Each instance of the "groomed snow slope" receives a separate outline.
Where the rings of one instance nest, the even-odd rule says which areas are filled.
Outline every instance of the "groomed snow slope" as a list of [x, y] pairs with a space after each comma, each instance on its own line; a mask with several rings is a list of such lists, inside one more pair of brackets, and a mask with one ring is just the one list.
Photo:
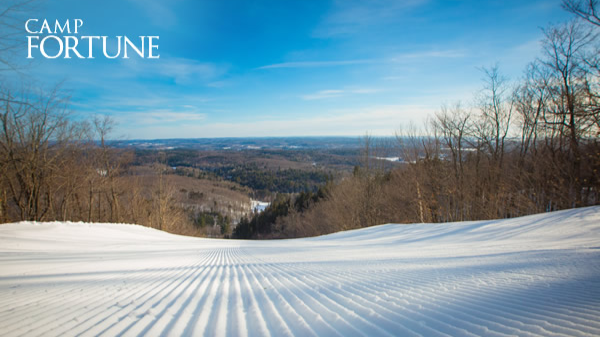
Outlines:
[[387, 225], [308, 239], [272, 241], [244, 241], [200, 239], [177, 236], [134, 225], [64, 223], [20, 223], [0, 225], [0, 336], [98, 335], [281, 336], [423, 335], [482, 336], [519, 335], [600, 335], [600, 206], [506, 220], [443, 224]]

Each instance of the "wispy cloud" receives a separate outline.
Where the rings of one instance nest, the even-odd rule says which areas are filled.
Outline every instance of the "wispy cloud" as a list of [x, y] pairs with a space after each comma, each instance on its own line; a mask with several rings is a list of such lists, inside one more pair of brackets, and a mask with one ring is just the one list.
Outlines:
[[212, 83], [227, 72], [227, 67], [212, 63], [202, 62], [195, 60], [184, 58], [162, 58], [153, 62], [131, 62], [131, 60], [122, 63], [129, 68], [127, 74], [137, 77], [144, 77], [159, 76], [173, 79], [176, 84], [195, 84], [200, 81], [203, 82]]
[[191, 106], [182, 106], [180, 107], [174, 107], [171, 109], [157, 109], [145, 111], [135, 111], [124, 113], [120, 113], [114, 116], [119, 124], [131, 126], [132, 125], [148, 125], [164, 126], [169, 124], [178, 125], [185, 125], [189, 123], [196, 123], [205, 120], [208, 114], [199, 112], [199, 110]]
[[308, 61], [292, 62], [288, 62], [273, 64], [262, 66], [256, 69], [264, 69], [287, 68], [299, 68], [322, 67], [345, 66], [361, 64], [366, 64], [375, 63], [379, 60], [369, 59], [359, 59], [357, 60], [349, 60], [327, 61]]
[[163, 28], [168, 28], [173, 26], [177, 23], [177, 19], [176, 15], [172, 9], [173, 4], [174, 0], [128, 0], [132, 3], [139, 7], [139, 8], [152, 22], [156, 26]]
[[[124, 95], [109, 95], [101, 98], [103, 108], [110, 109], [117, 111], [124, 110], [136, 110], [143, 111], [156, 109], [162, 107], [167, 107], [180, 106], [186, 108], [196, 108], [213, 100], [210, 98], [194, 95], [185, 95], [163, 94], [161, 95], [157, 94], [153, 95], [148, 93], [136, 92], [133, 93], [129, 92], [127, 93], [132, 96]], [[92, 99], [90, 108], [90, 103], [81, 104], [81, 106], [93, 109], [93, 106], [100, 102], [93, 101]]]
[[357, 89], [353, 89], [348, 91], [347, 92], [355, 94], [369, 94], [376, 93], [381, 91], [380, 89], [368, 88], [361, 88]]
[[402, 76], [387, 76], [380, 78], [383, 80], [388, 81], [405, 80], [409, 77], [405, 75], [400, 75]]
[[157, 83], [168, 79], [170, 84], [219, 87], [215, 83], [223, 85], [223, 78], [228, 72], [229, 66], [208, 62], [203, 62], [191, 59], [166, 56], [156, 60], [142, 59], [121, 59], [117, 62], [103, 63], [98, 62], [89, 67], [89, 63], [79, 62], [57, 62], [53, 60], [43, 60], [36, 74], [37, 78], [41, 77], [50, 79], [61, 78], [71, 83], [99, 88], [103, 91], [114, 88], [116, 84], [128, 90], [132, 87], [144, 82], [149, 83]]
[[538, 57], [542, 48], [542, 44], [540, 39], [532, 39], [532, 40], [525, 42], [508, 49], [505, 51], [506, 55], [507, 61], [520, 60], [533, 60]]
[[397, 54], [390, 57], [384, 58], [363, 59], [349, 60], [321, 61], [306, 61], [286, 62], [273, 64], [262, 66], [256, 69], [298, 68], [307, 68], [328, 67], [349, 66], [356, 65], [373, 64], [394, 63], [420, 59], [443, 58], [459, 58], [467, 56], [469, 54], [464, 50], [449, 49], [447, 50], [428, 50], [399, 54]]
[[464, 57], [469, 54], [463, 50], [449, 49], [447, 50], [441, 50], [423, 51], [407, 53], [400, 54], [390, 58], [390, 62], [401, 62], [409, 60], [429, 58], [460, 58]]
[[350, 35], [371, 25], [385, 23], [394, 20], [398, 20], [402, 13], [407, 11], [408, 9], [416, 7], [428, 1], [429, 0], [405, 0], [401, 1], [395, 0], [380, 0], [372, 1], [350, 0], [338, 0], [334, 2], [332, 9], [315, 31], [313, 35], [320, 38], [326, 38], [343, 35]]
[[350, 95], [355, 94], [369, 94], [376, 93], [382, 90], [370, 88], [357, 88], [359, 89], [331, 90], [322, 90], [315, 93], [301, 96], [303, 100], [313, 100], [333, 98]]
[[[394, 134], [397, 129], [411, 121], [418, 123], [422, 122], [428, 116], [433, 113], [433, 110], [422, 106], [409, 106], [391, 105], [389, 106], [375, 106], [349, 110], [334, 111], [304, 118], [286, 119], [264, 119], [234, 122], [208, 123], [201, 121], [182, 125], [146, 127], [140, 130], [140, 134], [133, 133], [128, 136], [134, 138], [154, 138], [173, 138], [173, 134], [180, 138], [197, 137], [201, 135], [205, 137], [220, 137], [228, 135], [234, 135], [239, 137], [254, 136], [306, 136], [331, 135], [360, 136], [368, 132], [374, 135], [389, 136]], [[223, 134], [223, 130], [227, 130], [227, 134]]]
[[312, 94], [304, 95], [301, 97], [305, 100], [313, 100], [331, 98], [343, 96], [341, 95], [345, 92], [342, 90], [322, 90]]
[[194, 121], [200, 121], [206, 119], [206, 114], [190, 112], [184, 112], [164, 110], [156, 110], [156, 111], [141, 113], [141, 122], [150, 124], [173, 123], [178, 123]]

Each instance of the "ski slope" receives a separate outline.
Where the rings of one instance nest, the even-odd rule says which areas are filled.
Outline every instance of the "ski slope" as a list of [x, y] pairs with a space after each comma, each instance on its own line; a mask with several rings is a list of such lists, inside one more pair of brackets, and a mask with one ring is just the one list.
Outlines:
[[134, 225], [66, 223], [20, 223], [0, 225], [0, 336], [71, 336], [75, 335], [136, 336], [291, 336], [507, 336], [600, 336], [600, 206], [504, 220], [440, 224], [386, 225], [307, 239], [267, 241], [246, 241], [203, 239], [178, 236]]

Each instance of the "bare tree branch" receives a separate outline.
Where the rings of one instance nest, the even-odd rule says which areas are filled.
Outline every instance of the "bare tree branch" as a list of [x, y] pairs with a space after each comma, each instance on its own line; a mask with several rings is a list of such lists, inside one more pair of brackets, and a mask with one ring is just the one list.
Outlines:
[[600, 26], [600, 8], [598, 0], [563, 0], [562, 5], [563, 9], [583, 19], [596, 26]]

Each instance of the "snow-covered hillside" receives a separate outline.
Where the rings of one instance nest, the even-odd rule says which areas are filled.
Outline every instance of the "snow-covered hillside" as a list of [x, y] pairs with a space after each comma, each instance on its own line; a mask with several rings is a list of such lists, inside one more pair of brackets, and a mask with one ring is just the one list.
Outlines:
[[386, 225], [308, 239], [271, 241], [245, 241], [201, 239], [177, 236], [134, 225], [59, 223], [20, 223], [0, 225], [0, 336], [100, 335], [281, 336], [423, 335], [482, 336], [519, 335], [600, 335], [600, 206], [506, 220], [443, 224]]

